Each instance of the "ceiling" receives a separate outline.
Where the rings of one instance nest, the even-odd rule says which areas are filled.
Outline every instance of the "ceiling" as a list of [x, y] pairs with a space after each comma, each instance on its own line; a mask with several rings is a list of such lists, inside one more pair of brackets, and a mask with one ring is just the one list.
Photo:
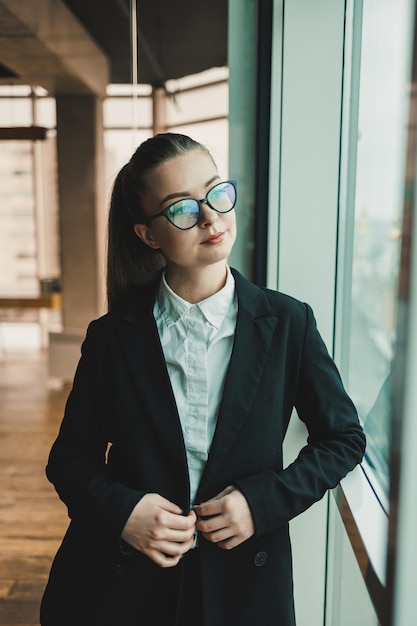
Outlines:
[[[178, 78], [208, 69], [227, 65], [227, 0], [136, 0], [138, 43], [138, 82], [159, 85], [163, 84], [166, 80]], [[111, 83], [132, 83], [131, 24], [130, 20], [131, 0], [62, 0], [83, 25], [110, 60]]]
[[[161, 86], [168, 80], [176, 79], [217, 67], [227, 66], [227, 30], [228, 0], [35, 0], [0, 0], [0, 83], [21, 83], [41, 86], [54, 94], [94, 93], [103, 96], [109, 83], [140, 83]], [[132, 52], [131, 4], [136, 11], [137, 50]], [[132, 70], [134, 56], [137, 61], [137, 77]]]

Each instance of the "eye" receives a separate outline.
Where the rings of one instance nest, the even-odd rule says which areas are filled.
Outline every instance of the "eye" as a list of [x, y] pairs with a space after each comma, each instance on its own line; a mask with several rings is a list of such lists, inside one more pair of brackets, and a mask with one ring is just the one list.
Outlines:
[[216, 209], [222, 212], [228, 211], [233, 207], [235, 202], [236, 196], [234, 188], [232, 184], [228, 182], [218, 184], [210, 190], [207, 196], [209, 201], [214, 207]]
[[184, 199], [176, 202], [168, 208], [166, 214], [169, 220], [176, 226], [181, 229], [187, 229], [195, 225], [198, 220], [199, 212], [199, 206], [198, 202], [192, 199]]

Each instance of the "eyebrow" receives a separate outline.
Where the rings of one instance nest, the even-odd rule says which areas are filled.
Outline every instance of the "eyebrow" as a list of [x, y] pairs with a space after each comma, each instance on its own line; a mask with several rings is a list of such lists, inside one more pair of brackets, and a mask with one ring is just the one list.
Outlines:
[[[173, 199], [178, 198], [182, 198], [185, 196], [191, 196], [191, 193], [188, 191], [180, 191], [182, 192], [177, 192], [170, 194], [169, 194], [162, 199], [159, 204], [162, 205], [167, 201]], [[214, 176], [205, 183], [205, 187], [207, 187], [213, 182], [221, 177], [217, 174]]]

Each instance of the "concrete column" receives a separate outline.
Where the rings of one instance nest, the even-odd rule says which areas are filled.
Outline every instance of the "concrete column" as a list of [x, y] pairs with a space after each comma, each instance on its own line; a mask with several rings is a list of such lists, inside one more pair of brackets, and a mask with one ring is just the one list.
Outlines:
[[105, 271], [105, 237], [107, 214], [103, 192], [104, 188], [102, 101], [94, 96], [57, 96], [57, 135], [58, 183], [61, 259], [63, 333], [50, 333], [50, 374], [55, 377], [71, 379], [79, 356], [79, 348], [89, 322], [104, 312], [106, 302], [104, 285]]

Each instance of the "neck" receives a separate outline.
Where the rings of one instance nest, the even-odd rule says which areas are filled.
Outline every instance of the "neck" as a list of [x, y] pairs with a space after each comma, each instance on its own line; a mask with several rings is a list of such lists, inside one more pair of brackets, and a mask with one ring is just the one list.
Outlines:
[[195, 269], [190, 272], [183, 268], [176, 268], [168, 267], [166, 273], [166, 280], [171, 289], [179, 296], [183, 299], [192, 304], [199, 302], [207, 298], [221, 290], [225, 285], [227, 277], [227, 272], [226, 265], [223, 261], [221, 264], [217, 264], [204, 268], [199, 271]]

